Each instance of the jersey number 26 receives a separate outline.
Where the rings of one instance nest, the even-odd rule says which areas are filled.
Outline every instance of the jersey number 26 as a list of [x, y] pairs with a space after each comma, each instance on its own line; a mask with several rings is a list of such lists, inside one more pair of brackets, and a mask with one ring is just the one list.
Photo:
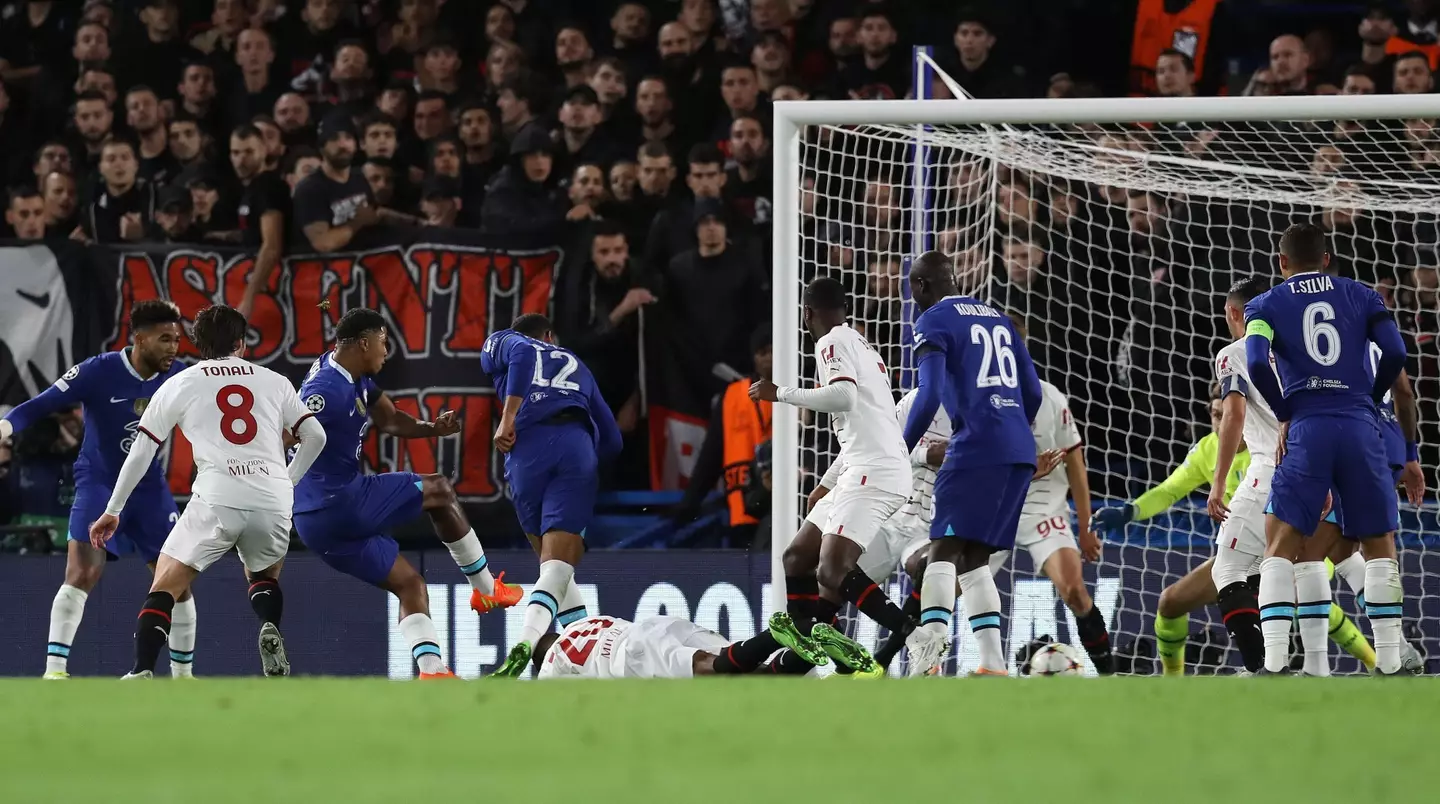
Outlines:
[[[1018, 387], [1018, 370], [1015, 355], [1011, 348], [1012, 336], [1008, 327], [1001, 325], [990, 329], [979, 323], [971, 325], [971, 343], [981, 345], [983, 349], [982, 359], [976, 380], [977, 387], [982, 388], [998, 386], [1013, 388]], [[997, 374], [991, 374], [993, 361]]]

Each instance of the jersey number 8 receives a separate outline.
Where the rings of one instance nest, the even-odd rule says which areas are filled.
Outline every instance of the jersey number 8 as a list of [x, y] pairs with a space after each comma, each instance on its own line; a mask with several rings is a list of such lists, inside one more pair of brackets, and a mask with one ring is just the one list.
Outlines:
[[[976, 378], [977, 387], [983, 388], [1003, 385], [1008, 388], [1018, 387], [1018, 371], [1015, 355], [1011, 348], [1012, 336], [1008, 327], [1002, 325], [989, 329], [979, 323], [972, 325], [971, 332], [972, 344], [980, 344], [983, 348], [982, 362]], [[991, 375], [992, 360], [996, 365], [998, 375]]]
[[[557, 351], [547, 351], [536, 344], [536, 360], [532, 383], [536, 387], [551, 387], [558, 390], [573, 391], [579, 390], [579, 384], [568, 379], [577, 369], [577, 359], [569, 353]], [[556, 371], [553, 377], [547, 378], [544, 371], [545, 359], [547, 355], [552, 359], [565, 361], [563, 365]]]
[[1338, 331], [1333, 324], [1328, 323], [1336, 318], [1335, 310], [1329, 302], [1313, 302], [1305, 308], [1303, 315], [1303, 335], [1307, 354], [1317, 363], [1322, 366], [1333, 366], [1340, 360], [1341, 346]]
[[258, 428], [253, 412], [255, 399], [252, 391], [246, 386], [234, 384], [221, 387], [216, 396], [216, 403], [221, 413], [220, 430], [225, 439], [234, 445], [244, 445], [249, 443], [255, 438]]

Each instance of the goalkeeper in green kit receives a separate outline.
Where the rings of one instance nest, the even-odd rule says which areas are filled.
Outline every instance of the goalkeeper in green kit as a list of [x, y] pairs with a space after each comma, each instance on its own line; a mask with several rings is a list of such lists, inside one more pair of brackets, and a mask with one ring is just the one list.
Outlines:
[[[1212, 480], [1217, 459], [1222, 405], [1217, 393], [1212, 393], [1210, 404], [1213, 431], [1198, 441], [1181, 464], [1161, 483], [1125, 505], [1100, 508], [1092, 517], [1091, 528], [1103, 536], [1106, 532], [1122, 530], [1128, 523], [1152, 518]], [[1193, 611], [1216, 602], [1217, 592], [1211, 575], [1215, 558], [1211, 557], [1162, 591], [1154, 622], [1157, 649], [1165, 675], [1183, 675], [1189, 630], [1188, 616]], [[1339, 607], [1331, 604], [1329, 637], [1368, 668], [1374, 666], [1374, 651], [1361, 632]], [[1224, 501], [1227, 505], [1249, 466], [1251, 457], [1242, 440], [1226, 478]], [[1327, 565], [1333, 577], [1333, 566], [1327, 558]]]

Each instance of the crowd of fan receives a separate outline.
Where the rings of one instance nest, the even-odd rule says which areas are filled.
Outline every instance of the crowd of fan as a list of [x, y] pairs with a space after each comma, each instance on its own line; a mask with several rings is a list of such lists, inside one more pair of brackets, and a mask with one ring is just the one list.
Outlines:
[[[1099, 49], [1064, 43], [1079, 14], [1122, 40], [1134, 21], [1103, 17], [1104, 3], [1017, 3], [1003, 26], [1004, 7], [859, 0], [158, 0], [10, 0], [0, 5], [0, 170], [9, 189], [5, 234], [18, 239], [258, 244], [255, 210], [282, 210], [286, 253], [338, 250], [384, 237], [386, 226], [459, 227], [505, 234], [541, 234], [585, 244], [558, 278], [554, 309], [561, 336], [587, 359], [627, 432], [637, 431], [637, 310], [688, 324], [677, 368], [706, 399], [725, 389], [712, 366], [752, 372], [757, 334], [768, 319], [771, 186], [770, 101], [813, 98], [885, 99], [912, 96], [909, 44], [934, 44], [936, 62], [975, 97], [1071, 97], [1123, 92], [1131, 70]], [[1395, 289], [1418, 344], [1435, 343], [1436, 270], [1393, 243], [1421, 242], [1418, 220], [1260, 205], [1203, 204], [1184, 197], [1044, 179], [1038, 172], [1002, 171], [990, 214], [973, 208], [990, 186], [979, 163], [957, 153], [945, 172], [937, 243], [971, 268], [992, 223], [1000, 234], [985, 265], [1006, 305], [1028, 316], [1040, 365], [1072, 378], [1072, 397], [1096, 401], [1085, 414], [1103, 430], [1183, 445], [1187, 423], [1205, 419], [1202, 381], [1217, 332], [1206, 295], [1263, 265], [1281, 218], [1314, 212], [1332, 229], [1345, 270]], [[1267, 58], [1241, 51], [1220, 24], [1202, 70], [1181, 50], [1165, 50], [1152, 66], [1155, 91], [1160, 95], [1430, 92], [1440, 18], [1434, 0], [1409, 0], [1405, 18], [1376, 7], [1354, 21], [1359, 50], [1347, 51], [1350, 32], [1320, 28], [1271, 40]], [[879, 343], [898, 344], [902, 260], [913, 247], [903, 175], [876, 167], [904, 165], [908, 157], [829, 131], [808, 137], [801, 197], [805, 274], [846, 268]], [[1107, 151], [1159, 151], [1202, 159], [1253, 156], [1260, 146], [1246, 130], [1180, 126], [1078, 132]], [[1296, 132], [1296, 173], [1342, 174], [1362, 168], [1375, 136], [1342, 125]], [[1416, 122], [1380, 144], [1421, 171], [1440, 159], [1440, 134]], [[321, 165], [353, 167], [369, 197], [341, 213], [337, 189], [296, 191]], [[638, 459], [630, 482], [645, 482]]]

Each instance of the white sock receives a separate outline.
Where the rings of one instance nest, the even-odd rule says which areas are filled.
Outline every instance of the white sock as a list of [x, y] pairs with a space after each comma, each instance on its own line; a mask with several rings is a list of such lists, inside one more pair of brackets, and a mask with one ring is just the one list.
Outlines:
[[172, 611], [171, 630], [168, 638], [171, 675], [176, 678], [193, 676], [194, 649], [196, 638], [196, 607], [193, 594], [188, 600], [176, 602]]
[[959, 576], [958, 581], [962, 593], [961, 602], [977, 643], [980, 667], [986, 670], [1007, 672], [1007, 664], [1001, 643], [1000, 616], [1001, 600], [988, 564]]
[[1376, 665], [1381, 673], [1394, 673], [1400, 670], [1401, 658], [1403, 594], [1398, 563], [1396, 559], [1374, 559], [1366, 562], [1365, 585], [1366, 616], [1370, 619], [1376, 656]]
[[1295, 613], [1295, 568], [1291, 561], [1277, 556], [1262, 560], [1258, 597], [1261, 619], [1261, 628], [1265, 646], [1265, 668], [1271, 672], [1279, 672], [1289, 664], [1291, 626]]
[[432, 620], [427, 614], [417, 613], [401, 619], [398, 627], [402, 636], [411, 646], [413, 657], [421, 673], [442, 673], [446, 668], [438, 643], [438, 636]]
[[564, 598], [567, 587], [573, 582], [574, 567], [566, 562], [551, 559], [541, 563], [539, 576], [530, 594], [524, 617], [521, 641], [526, 642], [533, 647], [541, 636], [549, 630], [560, 609], [560, 601]]
[[88, 593], [74, 586], [62, 585], [55, 596], [52, 606], [47, 649], [46, 672], [66, 672], [71, 646], [82, 617]]
[[557, 627], [562, 628], [572, 623], [585, 618], [588, 614], [585, 601], [573, 576], [567, 585], [560, 602], [559, 612], [556, 617]]
[[1363, 596], [1365, 581], [1365, 562], [1361, 554], [1358, 550], [1349, 557], [1335, 566], [1335, 573], [1341, 577], [1359, 601], [1359, 605], [1363, 608]]
[[458, 541], [446, 544], [455, 562], [470, 581], [472, 587], [484, 594], [492, 594], [494, 590], [494, 578], [488, 566], [488, 561], [473, 529]]
[[919, 620], [921, 627], [928, 627], [949, 635], [955, 602], [956, 576], [956, 566], [949, 562], [931, 562], [926, 565], [921, 584], [921, 610]]
[[1295, 578], [1296, 612], [1304, 654], [1304, 673], [1314, 676], [1330, 676], [1330, 669], [1328, 639], [1329, 615], [1331, 607], [1331, 589], [1324, 561], [1309, 561], [1293, 564]]

